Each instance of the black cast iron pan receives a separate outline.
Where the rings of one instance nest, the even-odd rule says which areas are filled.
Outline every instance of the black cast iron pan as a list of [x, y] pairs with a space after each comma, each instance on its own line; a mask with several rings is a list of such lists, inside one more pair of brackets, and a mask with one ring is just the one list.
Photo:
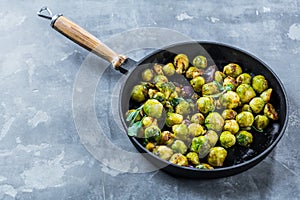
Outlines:
[[[177, 44], [157, 50], [137, 62], [123, 55], [119, 55], [113, 51], [95, 37], [68, 19], [61, 15], [52, 16], [51, 11], [45, 7], [38, 12], [38, 15], [51, 20], [51, 26], [64, 35], [81, 46], [110, 62], [114, 68], [127, 76], [120, 92], [119, 110], [120, 118], [125, 129], [127, 132], [128, 124], [125, 115], [129, 108], [133, 106], [129, 96], [134, 85], [139, 84], [142, 71], [153, 66], [153, 63], [165, 63], [172, 62], [176, 54], [183, 53], [192, 58], [198, 55], [205, 55], [208, 59], [209, 65], [215, 64], [221, 71], [223, 66], [231, 62], [236, 63], [242, 66], [244, 72], [264, 75], [269, 82], [270, 87], [274, 89], [271, 102], [277, 110], [280, 119], [274, 122], [262, 133], [253, 131], [252, 134], [255, 139], [250, 148], [240, 147], [236, 147], [228, 150], [228, 155], [223, 167], [212, 170], [205, 170], [197, 169], [175, 165], [161, 159], [150, 152], [143, 146], [140, 138], [130, 137], [130, 140], [139, 152], [143, 153], [150, 162], [166, 172], [175, 176], [190, 178], [217, 178], [224, 177], [239, 173], [248, 169], [254, 166], [263, 160], [273, 149], [282, 137], [286, 128], [288, 119], [288, 108], [287, 95], [281, 82], [275, 73], [263, 62], [254, 56], [238, 48], [223, 44], [211, 42], [189, 42]], [[132, 71], [128, 72], [131, 67], [135, 67]]]

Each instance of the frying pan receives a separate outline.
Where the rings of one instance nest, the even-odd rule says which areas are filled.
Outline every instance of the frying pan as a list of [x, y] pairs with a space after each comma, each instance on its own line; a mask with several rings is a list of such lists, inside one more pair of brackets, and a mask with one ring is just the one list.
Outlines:
[[[127, 76], [120, 92], [119, 111], [119, 115], [126, 133], [128, 129], [128, 123], [124, 114], [131, 108], [135, 106], [130, 97], [130, 93], [134, 85], [139, 84], [141, 80], [141, 74], [144, 70], [153, 66], [153, 63], [164, 63], [173, 62], [174, 56], [180, 53], [184, 53], [190, 58], [200, 55], [205, 55], [208, 59], [208, 65], [215, 64], [221, 71], [226, 64], [233, 62], [242, 66], [243, 71], [253, 75], [258, 74], [264, 75], [269, 82], [269, 85], [273, 90], [271, 102], [277, 110], [279, 114], [279, 119], [271, 123], [263, 133], [251, 130], [254, 140], [250, 147], [243, 147], [235, 145], [235, 147], [228, 149], [228, 155], [223, 167], [210, 170], [197, 169], [175, 165], [159, 158], [146, 149], [142, 144], [142, 139], [134, 137], [129, 137], [131, 141], [138, 151], [144, 154], [146, 159], [164, 171], [172, 175], [188, 178], [217, 178], [224, 177], [236, 174], [246, 170], [254, 166], [263, 160], [275, 147], [282, 137], [286, 128], [288, 120], [288, 105], [287, 96], [283, 85], [276, 74], [263, 61], [243, 50], [229, 45], [213, 42], [202, 42], [198, 41], [181, 43], [176, 44], [157, 50], [143, 58], [137, 62], [123, 55], [119, 55], [104, 44], [91, 34], [76, 24], [60, 14], [53, 16], [51, 12], [47, 7], [44, 7], [38, 12], [38, 16], [51, 20], [51, 26], [60, 33], [89, 51], [110, 62], [115, 69]], [[131, 71], [126, 70], [134, 67]]]

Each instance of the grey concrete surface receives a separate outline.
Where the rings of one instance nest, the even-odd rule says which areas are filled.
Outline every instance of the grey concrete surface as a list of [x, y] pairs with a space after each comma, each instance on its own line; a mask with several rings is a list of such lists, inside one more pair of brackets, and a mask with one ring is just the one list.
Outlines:
[[[296, 0], [217, 1], [172, 1], [168, 0], [162, 1], [103, 1], [89, 0], [41, 1], [1, 0], [0, 6], [0, 199], [181, 199], [300, 199], [300, 153], [299, 149], [300, 107], [300, 78], [299, 74], [300, 52], [300, 1]], [[70, 18], [118, 50], [137, 60], [161, 45], [169, 44], [188, 37], [195, 40], [215, 41], [233, 45], [244, 49], [257, 56], [272, 67], [284, 84], [289, 98], [290, 109], [289, 122], [285, 135], [271, 154], [257, 166], [240, 174], [225, 178], [212, 180], [190, 180], [174, 178], [159, 170], [154, 171], [146, 167], [149, 172], [142, 173], [135, 163], [125, 159], [120, 162], [99, 156], [98, 152], [106, 152], [97, 142], [97, 131], [87, 118], [90, 111], [84, 100], [93, 100], [95, 108], [91, 113], [108, 140], [121, 151], [136, 156], [136, 151], [120, 127], [116, 118], [114, 103], [118, 96], [118, 84], [113, 82], [123, 79], [112, 70], [100, 70], [97, 66], [108, 66], [105, 62], [91, 55], [50, 28], [49, 21], [37, 17], [36, 12], [46, 4], [55, 13], [62, 13]]]

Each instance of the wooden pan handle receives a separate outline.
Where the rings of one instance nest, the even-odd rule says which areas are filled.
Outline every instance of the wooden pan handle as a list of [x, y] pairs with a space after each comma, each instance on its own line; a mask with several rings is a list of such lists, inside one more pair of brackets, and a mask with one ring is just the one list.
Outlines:
[[[115, 52], [108, 47], [94, 36], [84, 29], [73, 22], [67, 18], [61, 15], [57, 15], [53, 16], [51, 12], [47, 7], [43, 7], [38, 14], [40, 16], [49, 19], [51, 19], [51, 24], [53, 28], [68, 38], [87, 50], [92, 52], [93, 53], [110, 62], [116, 69], [120, 67], [122, 64], [127, 58], [126, 56], [120, 55]], [[50, 16], [45, 16], [45, 15], [41, 13], [46, 10]]]

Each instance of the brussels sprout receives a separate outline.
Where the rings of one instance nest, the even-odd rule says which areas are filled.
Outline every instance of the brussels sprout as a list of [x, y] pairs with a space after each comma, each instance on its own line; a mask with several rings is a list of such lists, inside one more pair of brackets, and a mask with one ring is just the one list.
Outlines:
[[177, 153], [185, 154], [187, 152], [187, 148], [186, 144], [182, 141], [180, 140], [175, 140], [171, 147], [174, 152]]
[[207, 66], [207, 61], [206, 57], [199, 55], [200, 56], [196, 56], [193, 60], [193, 65], [198, 68], [206, 68]]
[[159, 91], [155, 89], [151, 89], [151, 87], [148, 91], [148, 94], [149, 98], [153, 98], [154, 95], [158, 92], [159, 92]]
[[174, 164], [176, 164], [180, 166], [188, 166], [188, 159], [186, 158], [187, 157], [179, 153], [176, 153], [172, 155], [169, 161], [170, 162]]
[[144, 117], [142, 120], [142, 125], [145, 127], [150, 127], [148, 126], [152, 125], [153, 121], [154, 123], [154, 118], [150, 117]]
[[269, 118], [273, 120], [278, 120], [279, 116], [278, 118], [278, 114], [272, 104], [268, 103], [267, 103], [264, 108], [264, 115], [265, 115]]
[[145, 81], [150, 82], [154, 76], [154, 73], [152, 69], [147, 69], [143, 71], [142, 74], [142, 79]]
[[205, 119], [204, 115], [201, 113], [194, 113], [196, 114], [192, 115], [191, 120], [192, 123], [197, 123], [201, 125], [204, 123], [204, 119]]
[[181, 74], [183, 74], [188, 67], [189, 65], [189, 61], [188, 57], [184, 54], [179, 54], [175, 56], [174, 60], [174, 64], [176, 73]]
[[196, 123], [192, 123], [188, 126], [189, 132], [189, 133], [192, 137], [196, 137], [202, 135], [204, 135], [206, 131], [202, 125]]
[[200, 163], [198, 155], [196, 152], [189, 152], [186, 156], [189, 162], [190, 163], [194, 165], [199, 165]]
[[204, 84], [202, 87], [202, 94], [203, 96], [207, 96], [219, 93], [219, 91], [220, 93], [219, 88], [216, 82], [211, 82]]
[[145, 100], [147, 96], [147, 91], [146, 87], [145, 87], [142, 85], [135, 85], [133, 88], [131, 95], [131, 97], [134, 101], [138, 102], [142, 102], [145, 101]]
[[209, 149], [211, 148], [208, 138], [204, 136], [198, 136], [200, 137], [195, 137], [192, 139], [191, 148], [190, 146], [191, 151], [193, 151], [199, 154], [199, 158], [203, 158], [209, 153]]
[[171, 63], [167, 63], [169, 64], [164, 65], [162, 68], [164, 74], [168, 76], [171, 76], [175, 74], [175, 68], [173, 64]]
[[236, 140], [238, 144], [242, 146], [246, 146], [250, 145], [253, 141], [253, 137], [251, 133], [247, 131], [241, 130], [243, 131], [238, 132], [238, 134], [236, 136]]
[[144, 132], [144, 137], [148, 140], [146, 141], [155, 142], [159, 142], [161, 139], [161, 131], [159, 127], [155, 125], [150, 125], [152, 126], [147, 127]]
[[225, 148], [229, 148], [233, 146], [234, 144], [235, 146], [236, 140], [236, 139], [234, 135], [230, 132], [229, 131], [225, 131], [221, 133], [220, 138], [220, 142], [221, 146], [223, 146]]
[[213, 166], [219, 166], [217, 167], [223, 166], [223, 164], [227, 156], [227, 151], [222, 147], [214, 147], [212, 148], [211, 148], [209, 153], [208, 156], [208, 163]]
[[188, 115], [190, 112], [190, 105], [187, 101], [183, 100], [181, 100], [177, 106], [175, 108], [175, 112], [184, 116]]
[[219, 71], [216, 71], [214, 76], [214, 80], [220, 83], [223, 83], [223, 81], [226, 76], [223, 72]]
[[195, 67], [192, 66], [188, 68], [186, 72], [186, 78], [191, 79], [195, 78], [202, 75], [204, 72], [204, 70], [203, 69], [199, 69], [196, 67]]
[[143, 107], [143, 110], [146, 115], [150, 117], [159, 118], [161, 117], [163, 109], [163, 106], [158, 100], [154, 99], [148, 99], [145, 103]]
[[147, 150], [152, 151], [155, 147], [155, 146], [152, 142], [148, 142], [146, 146], [145, 146]]
[[237, 114], [238, 113], [234, 110], [230, 109], [225, 109], [222, 113], [222, 117], [226, 120], [235, 119], [235, 118]]
[[195, 78], [193, 78], [190, 82], [190, 83], [192, 86], [195, 92], [201, 92], [203, 85], [205, 85], [205, 79], [203, 77], [199, 76]]
[[207, 138], [211, 147], [214, 147], [218, 141], [219, 137], [219, 136], [216, 132], [212, 130], [208, 130], [205, 134], [204, 136]]
[[183, 116], [179, 114], [175, 113], [168, 112], [167, 114], [166, 121], [166, 125], [169, 127], [171, 127], [176, 124], [181, 124], [183, 120]]
[[264, 91], [268, 88], [268, 82], [265, 78], [265, 77], [261, 75], [256, 75], [258, 76], [254, 76], [252, 82], [252, 86], [254, 90], [258, 93], [262, 93]]
[[250, 112], [244, 111], [240, 113], [236, 116], [236, 120], [240, 127], [250, 127], [252, 125], [254, 121], [254, 117], [252, 113]]
[[241, 109], [241, 113], [243, 111], [251, 112], [252, 114], [252, 110], [249, 104], [244, 104]]
[[235, 79], [235, 78], [229, 76], [225, 78], [223, 82], [223, 87], [227, 89], [225, 90], [236, 90], [237, 84], [236, 80]]
[[153, 79], [153, 82], [156, 83], [160, 82], [165, 83], [163, 82], [168, 82], [168, 78], [166, 76], [162, 75], [155, 75]]
[[237, 79], [237, 83], [238, 85], [243, 84], [249, 84], [250, 86], [251, 82], [251, 78], [252, 79], [251, 75], [247, 73], [242, 73], [244, 74], [240, 74], [237, 78], [236, 81]]
[[157, 82], [155, 85], [158, 90], [164, 94], [166, 99], [170, 99], [168, 98], [174, 93], [176, 88], [174, 84], [171, 82]]
[[169, 145], [173, 143], [175, 137], [174, 134], [169, 131], [163, 131], [161, 134], [161, 139], [160, 144], [164, 144]]
[[160, 75], [164, 75], [162, 68], [163, 67], [159, 64], [155, 63], [153, 67], [155, 72], [156, 72], [156, 74]]
[[254, 90], [250, 85], [246, 84], [242, 84], [237, 87], [236, 91], [240, 98], [242, 103], [247, 103], [253, 98], [257, 95], [256, 94]]
[[270, 100], [273, 89], [271, 88], [268, 89], [261, 93], [260, 97], [264, 100], [265, 103], [268, 103]]
[[197, 169], [204, 169], [213, 170], [214, 168], [208, 164], [204, 163], [202, 163], [194, 167]]
[[223, 128], [224, 131], [228, 131], [232, 133], [232, 134], [236, 134], [239, 130], [239, 126], [237, 122], [235, 121], [237, 120], [225, 120], [225, 124]]
[[164, 145], [162, 145], [154, 147], [152, 153], [153, 151], [153, 154], [164, 160], [169, 160], [173, 154], [173, 150], [170, 148]]
[[208, 130], [221, 131], [224, 125], [224, 120], [220, 114], [216, 112], [213, 112], [209, 113], [205, 120], [205, 125]]
[[228, 76], [230, 76], [234, 78], [235, 78], [241, 74], [242, 73], [242, 69], [239, 65], [234, 63], [231, 63], [227, 65], [223, 68], [223, 73]]
[[253, 124], [256, 129], [260, 131], [264, 129], [268, 126], [269, 122], [269, 120], [267, 116], [263, 115], [258, 115], [254, 118], [254, 122]]
[[254, 113], [256, 113], [256, 114], [261, 112], [263, 109], [265, 104], [264, 100], [260, 97], [254, 97], [249, 103], [249, 105]]
[[223, 94], [220, 98], [220, 102], [222, 106], [228, 109], [232, 109], [238, 107], [240, 102], [240, 98], [239, 96], [236, 92], [232, 91], [227, 91], [227, 92]]
[[197, 107], [200, 112], [205, 114], [215, 110], [215, 106], [213, 98], [209, 97], [201, 97], [197, 100], [196, 105], [197, 103]]
[[189, 135], [188, 128], [188, 126], [184, 124], [178, 124], [173, 126], [172, 125], [172, 130], [175, 136], [175, 138], [182, 140], [187, 140]]
[[163, 104], [165, 103], [166, 99], [165, 95], [161, 92], [158, 92], [153, 95], [153, 99], [156, 99], [157, 100]]

